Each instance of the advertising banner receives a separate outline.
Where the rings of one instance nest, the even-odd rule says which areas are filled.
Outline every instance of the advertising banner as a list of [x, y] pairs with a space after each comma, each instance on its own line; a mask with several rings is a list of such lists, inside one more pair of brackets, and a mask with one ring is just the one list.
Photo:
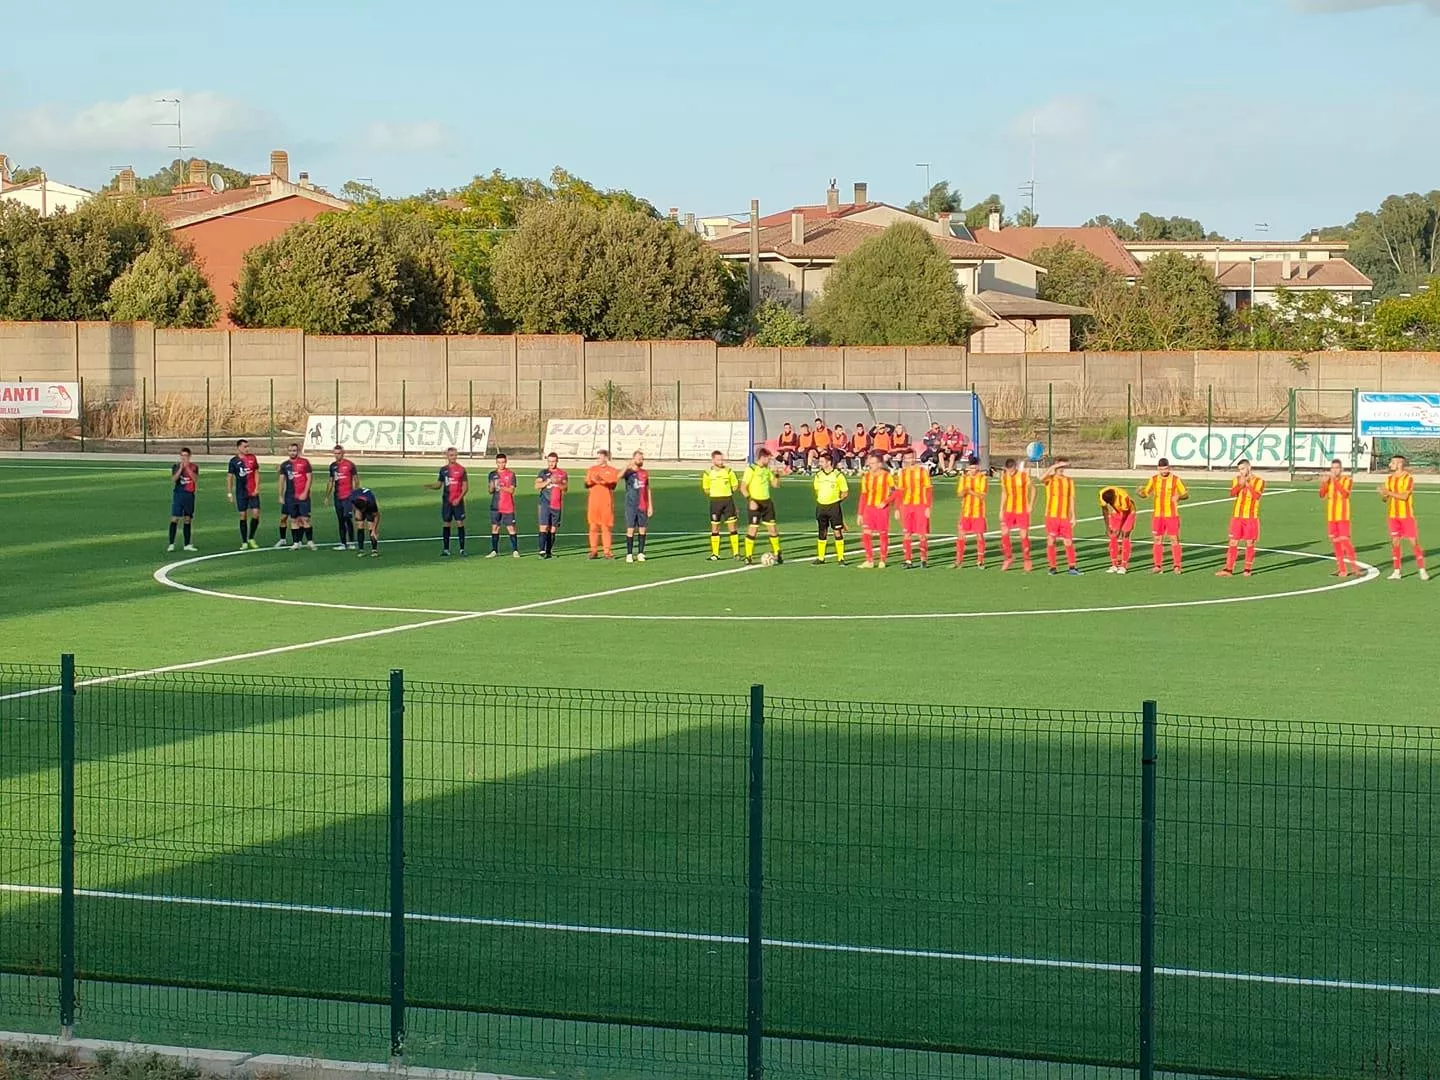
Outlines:
[[650, 457], [662, 460], [706, 461], [716, 449], [735, 460], [744, 460], [748, 454], [748, 425], [744, 422], [712, 421], [684, 421], [649, 419], [608, 421], [603, 420], [554, 418], [547, 422], [544, 450], [566, 459], [590, 459], [598, 449], [609, 449], [615, 459], [628, 457], [638, 449]]
[[79, 417], [80, 399], [79, 384], [74, 382], [36, 382], [0, 381], [0, 418], [32, 418], [75, 419]]
[[1356, 414], [1356, 432], [1363, 438], [1383, 437], [1392, 438], [1440, 438], [1440, 393], [1402, 393], [1360, 392], [1358, 396]]
[[326, 451], [338, 443], [351, 452], [374, 453], [440, 454], [453, 445], [462, 454], [485, 454], [488, 449], [492, 421], [490, 417], [450, 417], [342, 415], [338, 418], [332, 415], [309, 415], [303, 447], [308, 451]]
[[1133, 462], [1137, 468], [1153, 467], [1162, 456], [1178, 468], [1231, 467], [1240, 458], [1247, 457], [1256, 468], [1269, 469], [1291, 468], [1292, 460], [1295, 468], [1324, 469], [1336, 457], [1350, 467], [1353, 452], [1360, 467], [1368, 469], [1370, 452], [1368, 439], [1356, 440], [1350, 431], [1342, 428], [1307, 429], [1295, 431], [1293, 449], [1289, 430], [1269, 428], [1183, 426], [1165, 427], [1146, 426], [1137, 428]]

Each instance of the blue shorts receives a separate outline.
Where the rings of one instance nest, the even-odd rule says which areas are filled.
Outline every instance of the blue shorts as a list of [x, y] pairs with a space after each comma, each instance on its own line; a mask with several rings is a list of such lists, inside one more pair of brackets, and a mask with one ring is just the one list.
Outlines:
[[442, 501], [442, 522], [447, 524], [452, 522], [463, 523], [466, 517], [466, 509], [463, 499], [457, 503]]
[[287, 498], [282, 503], [282, 515], [288, 518], [307, 518], [311, 516], [311, 502], [310, 498], [302, 499]]
[[516, 515], [512, 512], [503, 512], [493, 509], [490, 513], [490, 522], [492, 526], [511, 528], [515, 526], [516, 520]]
[[336, 496], [334, 500], [334, 507], [338, 517], [346, 519], [353, 517], [354, 512], [350, 497], [342, 498]]
[[172, 493], [171, 517], [181, 517], [190, 518], [194, 516], [196, 498], [195, 493], [177, 490]]
[[624, 511], [625, 525], [626, 529], [648, 529], [648, 512], [638, 506], [632, 506], [627, 504]]
[[237, 493], [235, 497], [235, 505], [238, 513], [252, 510], [257, 511], [261, 509], [261, 502], [259, 494], [249, 495]]
[[540, 527], [547, 528], [558, 528], [561, 522], [562, 508], [542, 503], [539, 508], [538, 517]]

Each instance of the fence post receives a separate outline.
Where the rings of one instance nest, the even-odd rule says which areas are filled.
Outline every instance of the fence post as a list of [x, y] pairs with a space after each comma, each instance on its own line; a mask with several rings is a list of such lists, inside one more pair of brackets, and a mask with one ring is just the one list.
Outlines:
[[1292, 387], [1289, 392], [1288, 399], [1288, 407], [1289, 477], [1292, 482], [1295, 476], [1295, 449], [1297, 414], [1297, 391]]
[[763, 1000], [763, 841], [764, 687], [752, 684], [750, 695], [748, 796], [747, 947], [746, 1050], [746, 1080], [761, 1080], [764, 1071], [763, 1054], [764, 1009]]
[[612, 454], [616, 451], [613, 445], [613, 397], [614, 385], [611, 380], [606, 381], [607, 428], [605, 444]]
[[545, 426], [543, 406], [543, 379], [537, 379], [537, 454], [544, 455], [545, 435]]
[[1133, 452], [1133, 403], [1132, 396], [1133, 384], [1127, 382], [1126, 421], [1126, 449], [1127, 469], [1133, 469], [1134, 465]]
[[392, 668], [389, 679], [389, 897], [390, 949], [389, 972], [390, 1002], [390, 1053], [393, 1062], [403, 1055], [405, 1036], [405, 993], [404, 808], [405, 789], [404, 776], [404, 679], [402, 670]]
[[400, 432], [401, 454], [403, 460], [407, 455], [407, 443], [405, 426], [407, 417], [407, 380], [402, 379], [401, 390], [401, 425]]
[[59, 1001], [61, 1036], [66, 1039], [72, 1038], [75, 1018], [76, 945], [75, 898], [75, 770], [76, 748], [75, 713], [75, 670], [73, 654], [62, 654], [61, 659], [60, 742], [60, 870], [59, 941], [60, 963]]
[[142, 377], [142, 399], [141, 416], [142, 438], [142, 453], [148, 453], [148, 377]]
[[469, 452], [467, 456], [474, 458], [474, 441], [473, 437], [474, 429], [474, 409], [473, 378], [468, 381], [468, 427], [467, 429], [470, 433]]
[[1056, 458], [1053, 437], [1053, 382], [1048, 382], [1047, 387], [1047, 435], [1046, 444], [1052, 463]]
[[[681, 396], [681, 381], [677, 379], [676, 388], [676, 403], [675, 407], [676, 423], [676, 453], [675, 458], [677, 462], [682, 461], [681, 438], [681, 425], [682, 419]], [[717, 403], [717, 413], [718, 411], [718, 401]]]
[[275, 450], [275, 418], [274, 395], [274, 380], [272, 376], [269, 380], [268, 397], [269, 427], [268, 435], [269, 453], [274, 456]]
[[1207, 471], [1212, 467], [1211, 448], [1211, 437], [1213, 426], [1213, 384], [1207, 384], [1207, 426], [1205, 460]]
[[335, 440], [336, 444], [341, 444], [340, 429], [341, 416], [340, 409], [340, 383], [338, 377], [334, 381], [334, 406]]
[[211, 383], [210, 377], [206, 377], [205, 384], [205, 443], [207, 455], [211, 453]]
[[80, 449], [82, 453], [86, 452], [87, 432], [86, 402], [84, 388], [84, 377], [80, 376], [78, 381], [79, 399], [80, 441]]
[[[1358, 456], [1359, 452], [1358, 443], [1359, 436], [1358, 401], [1359, 390], [1357, 386], [1351, 390], [1351, 466], [1350, 471], [1352, 475], [1358, 470]], [[82, 437], [82, 450], [83, 448], [83, 435]]]
[[1139, 1080], [1153, 1080], [1155, 1067], [1154, 1040], [1155, 1027], [1154, 1004], [1155, 966], [1156, 850], [1156, 828], [1157, 806], [1156, 775], [1158, 747], [1157, 702], [1148, 700], [1143, 703], [1142, 736], [1142, 757], [1140, 885], [1140, 949]]

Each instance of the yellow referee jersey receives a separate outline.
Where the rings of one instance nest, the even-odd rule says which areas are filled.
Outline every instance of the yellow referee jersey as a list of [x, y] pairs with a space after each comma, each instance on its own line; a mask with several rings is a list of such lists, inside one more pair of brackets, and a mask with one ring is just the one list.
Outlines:
[[837, 470], [827, 472], [823, 469], [815, 473], [812, 484], [817, 505], [828, 506], [840, 503], [849, 495], [848, 483], [844, 474]]
[[774, 472], [767, 466], [752, 464], [746, 468], [742, 481], [742, 487], [748, 498], [757, 501], [769, 500], [772, 496], [772, 488], [775, 482]]
[[713, 499], [727, 498], [733, 495], [739, 485], [735, 472], [727, 466], [717, 468], [712, 466], [704, 471], [701, 475], [701, 483], [702, 491], [709, 497]]

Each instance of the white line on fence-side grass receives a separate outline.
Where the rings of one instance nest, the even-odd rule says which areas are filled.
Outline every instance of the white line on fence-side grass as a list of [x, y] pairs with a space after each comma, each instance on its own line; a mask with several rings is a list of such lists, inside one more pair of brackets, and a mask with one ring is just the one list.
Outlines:
[[[937, 949], [876, 946], [780, 939], [762, 939], [762, 945], [773, 949], [850, 955], [1131, 975], [1140, 973], [1139, 964], [961, 952]], [[576, 924], [548, 921], [420, 913], [406, 913], [407, 922], [592, 936], [744, 946], [747, 937], [737, 935]], [[389, 912], [375, 909], [131, 893], [121, 891], [76, 889], [76, 897], [140, 904], [170, 905], [347, 918], [389, 919]], [[1440, 987], [1346, 979], [1219, 971], [1174, 967], [1156, 967], [1156, 974], [1170, 977], [1333, 990], [1347, 990], [1433, 997], [1440, 997]], [[0, 893], [58, 897], [59, 887], [0, 883]]]

